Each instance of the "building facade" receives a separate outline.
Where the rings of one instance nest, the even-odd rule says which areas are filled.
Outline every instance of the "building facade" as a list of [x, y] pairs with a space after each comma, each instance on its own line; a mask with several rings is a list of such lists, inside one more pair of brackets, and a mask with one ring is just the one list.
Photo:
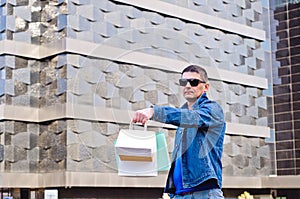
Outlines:
[[[298, 20], [294, 20], [295, 28], [289, 32], [295, 48], [289, 48], [288, 53], [279, 47], [286, 43], [275, 35], [282, 34], [280, 8], [263, 0], [193, 0], [189, 1], [163, 0], [142, 1], [136, 0], [0, 0], [0, 133], [0, 177], [1, 197], [9, 195], [15, 198], [44, 198], [44, 190], [57, 189], [60, 198], [161, 198], [167, 172], [163, 171], [156, 177], [119, 177], [114, 144], [120, 130], [128, 128], [132, 114], [135, 110], [155, 104], [179, 107], [184, 102], [178, 83], [181, 70], [188, 64], [199, 64], [207, 69], [211, 85], [209, 96], [223, 107], [227, 123], [223, 159], [224, 193], [227, 198], [233, 198], [246, 190], [259, 197], [274, 195], [285, 196], [285, 191], [296, 191], [299, 187], [299, 151], [297, 139], [298, 98], [297, 81], [297, 67]], [[154, 131], [165, 132], [170, 156], [173, 146], [175, 127], [149, 121], [148, 128]], [[293, 108], [287, 113], [291, 118], [287, 117], [285, 110], [280, 109], [282, 100], [292, 99], [287, 97], [293, 96]], [[282, 92], [288, 84], [290, 93]], [[299, 12], [299, 5], [291, 3], [295, 8]], [[286, 76], [290, 76], [289, 83], [284, 82]], [[278, 41], [277, 54], [273, 49]], [[284, 65], [286, 59], [290, 64]]]
[[300, 167], [299, 160], [300, 156], [299, 151], [299, 109], [300, 111], [299, 102], [299, 80], [300, 82], [299, 73], [300, 41], [300, 25], [299, 21], [300, 17], [300, 2], [296, 3], [279, 3], [274, 5], [275, 7], [274, 18], [277, 22], [276, 31], [277, 39], [275, 56], [276, 58], [276, 64], [273, 69], [278, 71], [274, 77], [274, 98], [276, 134], [277, 162], [278, 167], [277, 172], [278, 175], [300, 175], [299, 165]]
[[[295, 176], [300, 174], [300, 164], [299, 127], [299, 112], [300, 108], [299, 103], [300, 90], [299, 83], [300, 80], [299, 75], [300, 41], [300, 25], [299, 21], [300, 17], [300, 1], [275, 1], [271, 6], [271, 11], [272, 9], [275, 16], [271, 18], [273, 26], [272, 36], [273, 40], [273, 60], [275, 60], [273, 67], [274, 113], [276, 134], [276, 151], [277, 173], [278, 176]], [[279, 190], [277, 195], [284, 195], [288, 198], [293, 198], [300, 196], [300, 191], [296, 192], [284, 190]]]

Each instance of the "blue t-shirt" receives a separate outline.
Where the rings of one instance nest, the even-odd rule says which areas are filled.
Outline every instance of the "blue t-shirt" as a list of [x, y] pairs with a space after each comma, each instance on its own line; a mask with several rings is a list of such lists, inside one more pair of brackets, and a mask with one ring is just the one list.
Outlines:
[[174, 183], [176, 188], [175, 194], [180, 194], [190, 192], [200, 191], [205, 190], [217, 188], [219, 188], [216, 179], [210, 179], [206, 181], [195, 187], [189, 188], [183, 188], [182, 179], [181, 163], [182, 164], [181, 158], [178, 158], [175, 162], [175, 166], [173, 176]]

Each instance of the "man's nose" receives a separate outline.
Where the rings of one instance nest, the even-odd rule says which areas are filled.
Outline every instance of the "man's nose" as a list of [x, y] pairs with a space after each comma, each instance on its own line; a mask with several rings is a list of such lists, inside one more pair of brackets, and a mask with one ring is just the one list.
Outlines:
[[188, 81], [185, 87], [191, 87], [191, 85], [189, 81]]

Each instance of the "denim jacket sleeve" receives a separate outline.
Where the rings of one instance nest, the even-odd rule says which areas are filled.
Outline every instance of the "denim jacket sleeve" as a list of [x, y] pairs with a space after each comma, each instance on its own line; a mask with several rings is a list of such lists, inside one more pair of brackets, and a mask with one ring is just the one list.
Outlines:
[[192, 110], [187, 109], [183, 108], [177, 108], [165, 106], [154, 106], [154, 114], [152, 119], [159, 122], [170, 124], [180, 127], [187, 128], [207, 128], [216, 122], [223, 122], [223, 115], [222, 111], [220, 112], [219, 106], [215, 106], [217, 104], [210, 101], [201, 102], [201, 100], [196, 104], [194, 104], [194, 109]]

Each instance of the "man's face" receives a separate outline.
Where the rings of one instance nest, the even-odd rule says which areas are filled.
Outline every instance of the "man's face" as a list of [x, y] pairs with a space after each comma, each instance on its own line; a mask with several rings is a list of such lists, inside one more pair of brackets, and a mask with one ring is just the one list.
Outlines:
[[[188, 102], [195, 102], [202, 94], [208, 90], [210, 84], [198, 82], [200, 83], [196, 86], [192, 87], [189, 81], [185, 86], [182, 86], [183, 94], [183, 95]], [[200, 74], [199, 74], [195, 72], [186, 72], [184, 73], [183, 73], [181, 78], [184, 79], [197, 79], [202, 81], [203, 82], [205, 80], [201, 79]]]

